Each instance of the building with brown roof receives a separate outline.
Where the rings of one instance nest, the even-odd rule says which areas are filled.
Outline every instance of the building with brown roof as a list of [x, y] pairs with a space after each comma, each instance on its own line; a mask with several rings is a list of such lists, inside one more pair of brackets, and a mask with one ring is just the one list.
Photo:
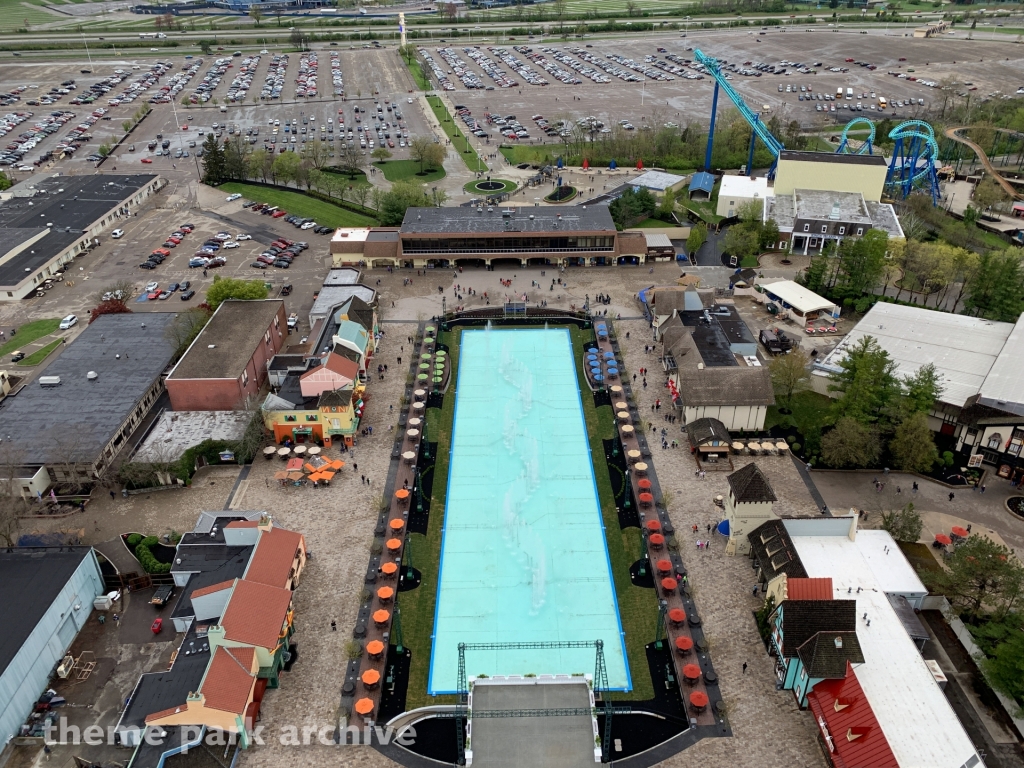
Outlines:
[[229, 300], [222, 303], [207, 324], [172, 370], [165, 382], [173, 409], [177, 411], [227, 411], [236, 409], [249, 398], [258, 395], [267, 378], [267, 362], [282, 349], [287, 333], [287, 319], [284, 302], [277, 299], [263, 300]]
[[262, 531], [243, 579], [285, 589], [293, 590], [298, 586], [306, 561], [305, 541], [303, 534], [276, 527], [272, 527]]
[[777, 498], [767, 478], [757, 464], [752, 462], [728, 476], [729, 491], [725, 499], [725, 515], [729, 525], [729, 542], [726, 549], [729, 554], [748, 554], [750, 550], [748, 534], [773, 517], [773, 506]]
[[214, 652], [199, 689], [189, 694], [184, 702], [152, 714], [146, 718], [146, 725], [166, 728], [174, 726], [201, 726], [231, 734], [245, 747], [249, 745], [248, 729], [256, 720], [265, 687], [257, 677], [259, 666], [256, 652], [250, 647], [218, 647]]
[[662, 365], [667, 374], [670, 397], [685, 424], [704, 418], [718, 419], [729, 431], [742, 430], [756, 431], [763, 429], [768, 406], [775, 404], [774, 393], [767, 365], [758, 352], [756, 341], [732, 305], [722, 305], [697, 311], [675, 309], [673, 315], [660, 324], [660, 334], [663, 345]]

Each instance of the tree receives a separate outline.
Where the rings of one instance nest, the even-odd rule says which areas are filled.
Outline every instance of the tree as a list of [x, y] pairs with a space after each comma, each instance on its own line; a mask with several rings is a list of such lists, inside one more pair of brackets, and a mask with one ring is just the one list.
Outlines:
[[370, 153], [374, 160], [383, 165], [385, 161], [392, 157], [392, 153], [387, 148], [382, 146], [379, 146]]
[[904, 507], [888, 512], [882, 512], [882, 528], [891, 534], [894, 540], [898, 541], [915, 543], [919, 540], [923, 526], [923, 523], [919, 514], [915, 509], [913, 503], [907, 503]]
[[686, 244], [687, 254], [694, 254], [707, 240], [707, 225], [703, 222], [698, 222], [692, 226]]
[[737, 258], [740, 263], [758, 253], [760, 237], [756, 226], [748, 223], [740, 223], [729, 227], [724, 238], [724, 249], [726, 253]]
[[773, 388], [776, 396], [787, 409], [791, 406], [793, 396], [798, 392], [806, 389], [810, 378], [807, 370], [810, 364], [810, 358], [801, 348], [797, 347], [788, 353], [776, 356], [769, 364], [769, 370]]
[[990, 176], [985, 176], [975, 187], [973, 198], [975, 204], [983, 211], [1000, 206], [1009, 200], [1009, 197], [1003, 188]]
[[299, 177], [299, 169], [301, 162], [299, 155], [294, 152], [285, 152], [278, 155], [273, 162], [273, 174], [275, 178], [280, 180], [287, 184], [298, 181]]
[[199, 41], [198, 45], [199, 45], [202, 53], [206, 56], [210, 55], [211, 50], [216, 41], [212, 41], [204, 39]]
[[433, 141], [429, 138], [425, 137], [416, 137], [409, 144], [410, 149], [409, 154], [411, 159], [419, 164], [419, 173], [423, 173], [428, 160], [429, 147], [433, 145]]
[[268, 292], [263, 280], [247, 280], [232, 278], [224, 278], [217, 274], [207, 293], [207, 303], [215, 311], [223, 301], [230, 299], [249, 300], [257, 300], [266, 299]]
[[987, 679], [994, 688], [1019, 702], [1024, 700], [1024, 630], [1018, 627], [1006, 641], [995, 646], [991, 656], [982, 660], [981, 664]]
[[[201, 305], [189, 309], [176, 315], [173, 321], [165, 331], [165, 336], [175, 347], [175, 357], [180, 357], [203, 329], [212, 315], [212, 311]], [[219, 275], [213, 280], [217, 284]]]
[[257, 3], [253, 3], [250, 7], [249, 14], [250, 18], [252, 18], [258, 28], [259, 27], [263, 18], [263, 14], [261, 9]]
[[856, 297], [871, 292], [883, 274], [888, 241], [888, 234], [882, 230], [869, 229], [862, 237], [844, 239], [838, 249], [834, 293], [837, 298]]
[[736, 208], [736, 214], [738, 219], [742, 222], [748, 224], [760, 224], [763, 213], [763, 201], [759, 199], [753, 199], [741, 203]]
[[974, 621], [986, 609], [998, 607], [1009, 597], [1015, 598], [1020, 594], [1024, 580], [1024, 567], [1011, 550], [981, 535], [975, 534], [957, 546], [952, 554], [946, 561], [946, 568], [927, 574], [932, 589], [945, 595], [958, 611], [966, 615], [968, 621]]
[[314, 169], [319, 170], [323, 168], [328, 162], [331, 152], [331, 146], [327, 143], [317, 138], [303, 146], [302, 155], [303, 159]]
[[431, 199], [426, 195], [423, 189], [407, 182], [395, 182], [390, 191], [380, 195], [378, 209], [380, 221], [383, 226], [399, 226], [404, 219], [407, 209], [411, 207], [429, 207], [432, 203]]
[[91, 310], [90, 315], [89, 324], [93, 323], [99, 316], [114, 314], [132, 313], [132, 309], [128, 307], [124, 301], [116, 299], [111, 299], [103, 301]]
[[269, 157], [268, 151], [264, 148], [260, 148], [253, 151], [248, 157], [246, 175], [250, 178], [261, 178], [265, 183], [268, 175], [268, 165], [273, 162]]
[[611, 202], [609, 206], [609, 211], [618, 230], [651, 216], [657, 208], [657, 201], [647, 188], [638, 189], [628, 188], [621, 196]]
[[847, 350], [846, 354], [839, 362], [841, 371], [831, 374], [832, 383], [827, 386], [830, 391], [841, 393], [833, 406], [838, 417], [849, 417], [862, 424], [869, 424], [879, 421], [887, 413], [890, 406], [896, 403], [902, 393], [899, 379], [896, 374], [897, 365], [880, 346], [874, 337], [865, 336]]
[[226, 170], [224, 152], [215, 135], [211, 133], [207, 137], [203, 145], [204, 154], [202, 160], [203, 171], [202, 182], [208, 185], [216, 186], [222, 183], [226, 178], [225, 174]]
[[913, 374], [904, 378], [903, 383], [904, 393], [907, 406], [911, 411], [926, 414], [931, 411], [935, 401], [944, 389], [941, 383], [941, 375], [937, 372], [934, 363], [928, 363], [920, 368]]
[[773, 218], [769, 218], [761, 228], [759, 245], [762, 250], [774, 249], [780, 241], [780, 231], [777, 223]]
[[252, 152], [251, 145], [239, 135], [234, 135], [223, 148], [224, 164], [224, 178], [231, 180], [244, 180], [247, 176], [249, 165], [249, 157]]
[[928, 425], [926, 413], [916, 412], [911, 414], [898, 425], [893, 438], [889, 444], [896, 468], [904, 471], [926, 473], [931, 470], [938, 458], [938, 454], [932, 431]]
[[1024, 275], [1019, 254], [1013, 248], [1000, 252], [987, 252], [979, 255], [976, 272], [964, 304], [966, 312], [977, 316], [995, 320], [1014, 322], [1021, 313], [1024, 294]]
[[11, 180], [4, 172], [0, 172], [0, 191], [8, 189], [11, 187], [13, 182]]
[[881, 444], [874, 429], [859, 422], [853, 418], [847, 416], [839, 419], [833, 429], [822, 437], [822, 456], [829, 465], [837, 468], [848, 467], [866, 467], [876, 463], [881, 453]]
[[447, 154], [446, 148], [438, 142], [431, 142], [427, 148], [426, 153], [426, 165], [428, 169], [435, 169], [441, 167]]

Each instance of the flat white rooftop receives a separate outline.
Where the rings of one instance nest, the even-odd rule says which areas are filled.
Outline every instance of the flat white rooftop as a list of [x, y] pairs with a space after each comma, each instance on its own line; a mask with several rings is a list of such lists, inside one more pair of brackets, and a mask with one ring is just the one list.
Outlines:
[[860, 530], [852, 542], [847, 536], [790, 535], [809, 578], [831, 577], [835, 599], [855, 599], [857, 603], [857, 634], [866, 662], [855, 667], [855, 673], [876, 717], [901, 768], [960, 768], [977, 756], [971, 741], [935, 680], [930, 669], [886, 597], [888, 585], [900, 588], [913, 586], [906, 571], [911, 567], [886, 531]]
[[833, 302], [817, 294], [794, 281], [787, 280], [772, 282], [761, 282], [762, 287], [769, 293], [777, 297], [791, 307], [803, 314], [822, 310], [830, 311], [836, 306]]
[[766, 177], [756, 177], [752, 178], [748, 176], [730, 175], [722, 175], [719, 193], [719, 199], [732, 197], [741, 198], [752, 198], [757, 197], [763, 199], [774, 195], [774, 189], [768, 186], [768, 181]]
[[1024, 387], [1020, 384], [1024, 378], [1024, 314], [1022, 314], [1010, 333], [1001, 352], [993, 364], [981, 388], [980, 402], [988, 406], [1020, 415], [1024, 415]]
[[[816, 369], [832, 372], [837, 370], [847, 348], [856, 344], [865, 336], [873, 336], [897, 365], [900, 377], [912, 375], [922, 366], [932, 362], [940, 374], [943, 390], [939, 400], [961, 408], [966, 401], [980, 392], [1014, 328], [1013, 324], [920, 308], [878, 302], [826, 357], [815, 365]], [[992, 385], [993, 394], [1009, 396], [1015, 385], [1019, 391], [1019, 379], [1013, 372], [1023, 365], [1019, 359], [1006, 361], [1006, 371]], [[1021, 333], [1024, 348], [1024, 328]], [[1018, 391], [1015, 400], [1021, 399]]]

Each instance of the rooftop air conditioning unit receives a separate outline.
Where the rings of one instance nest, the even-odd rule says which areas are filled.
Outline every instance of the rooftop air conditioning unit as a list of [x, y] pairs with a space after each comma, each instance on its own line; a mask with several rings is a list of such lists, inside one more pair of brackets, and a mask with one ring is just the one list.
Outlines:
[[98, 379], [98, 375], [97, 372], [93, 371], [89, 371], [87, 374], [87, 379], [91, 381], [94, 381]]
[[60, 376], [40, 376], [39, 381], [40, 385], [44, 387], [53, 387], [60, 386], [62, 382]]

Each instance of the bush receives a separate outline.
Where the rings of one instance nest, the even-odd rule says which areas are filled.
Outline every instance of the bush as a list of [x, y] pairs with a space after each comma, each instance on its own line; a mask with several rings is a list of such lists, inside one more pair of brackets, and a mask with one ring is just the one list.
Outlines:
[[797, 452], [801, 450], [802, 446], [801, 444], [797, 442], [793, 442], [791, 446], [792, 451]]
[[158, 537], [154, 536], [146, 536], [140, 543], [149, 548], [151, 548], [159, 543]]
[[791, 435], [786, 437], [786, 442], [792, 445], [796, 442], [796, 438]]
[[138, 544], [142, 542], [143, 538], [141, 534], [135, 533], [128, 536], [127, 541], [128, 546], [134, 549]]
[[942, 461], [946, 467], [950, 467], [954, 465], [955, 458], [953, 453], [949, 451], [945, 451], [942, 455]]
[[135, 555], [146, 573], [153, 574], [165, 574], [170, 572], [171, 568], [171, 563], [160, 563], [154, 556], [148, 547], [157, 544], [157, 538], [152, 536], [144, 539], [135, 547]]

